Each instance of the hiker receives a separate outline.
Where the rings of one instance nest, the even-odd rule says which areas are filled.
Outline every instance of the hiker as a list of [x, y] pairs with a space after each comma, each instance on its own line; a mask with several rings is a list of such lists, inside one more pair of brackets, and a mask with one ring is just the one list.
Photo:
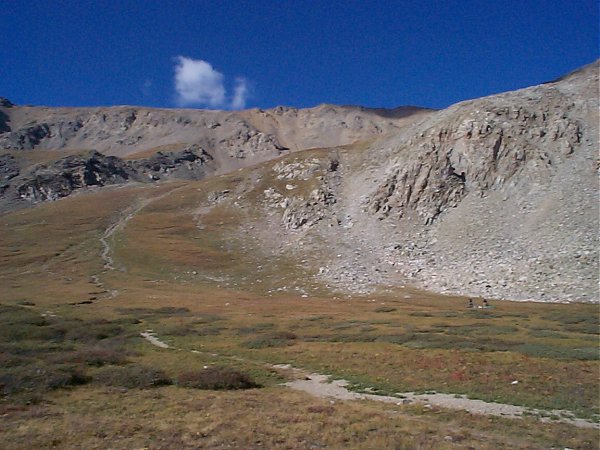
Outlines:
[[469, 298], [468, 301], [468, 306], [466, 307], [471, 308], [473, 308], [474, 307], [473, 300], [474, 299]]
[[483, 308], [488, 308], [490, 307], [488, 302], [485, 298], [483, 301]]

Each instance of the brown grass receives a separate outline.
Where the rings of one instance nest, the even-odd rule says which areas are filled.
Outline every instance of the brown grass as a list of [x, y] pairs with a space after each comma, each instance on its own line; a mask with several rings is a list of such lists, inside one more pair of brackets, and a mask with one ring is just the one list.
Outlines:
[[10, 449], [28, 447], [43, 448], [54, 446], [66, 448], [219, 448], [226, 446], [237, 448], [376, 448], [431, 449], [471, 448], [484, 449], [569, 448], [596, 449], [597, 432], [559, 425], [541, 424], [534, 419], [512, 420], [485, 417], [425, 408], [375, 404], [368, 402], [333, 402], [315, 399], [304, 394], [276, 388], [266, 390], [221, 392], [195, 391], [192, 396], [188, 390], [175, 387], [165, 387], [152, 390], [123, 392], [99, 388], [87, 387], [53, 398], [52, 404], [3, 409], [3, 448]]
[[[258, 211], [240, 211], [224, 203], [196, 218], [198, 207], [207, 206], [207, 193], [248, 183], [244, 172], [196, 183], [102, 189], [0, 217], [0, 256], [0, 302], [29, 309], [37, 318], [48, 311], [69, 320], [93, 321], [102, 318], [111, 323], [95, 323], [93, 333], [67, 331], [59, 338], [78, 348], [64, 349], [71, 364], [85, 366], [94, 380], [107, 367], [114, 372], [129, 366], [159, 368], [172, 380], [184, 372], [197, 372], [204, 366], [231, 366], [266, 387], [257, 391], [223, 392], [193, 391], [175, 386], [125, 392], [96, 383], [50, 394], [53, 404], [19, 406], [9, 398], [0, 403], [4, 414], [0, 437], [5, 448], [39, 447], [214, 448], [228, 444], [238, 448], [546, 448], [597, 448], [596, 433], [560, 425], [543, 425], [535, 420], [503, 420], [412, 407], [365, 403], [331, 403], [279, 388], [282, 378], [264, 363], [286, 363], [347, 378], [359, 389], [374, 387], [383, 392], [434, 390], [538, 407], [570, 409], [587, 418], [598, 412], [598, 360], [593, 350], [597, 345], [597, 306], [496, 302], [488, 313], [467, 311], [465, 298], [440, 296], [409, 289], [352, 300], [336, 300], [323, 289], [319, 297], [303, 298], [285, 292], [266, 297], [266, 291], [280, 282], [309, 278], [292, 257], [266, 261], [260, 251], [232, 234], [242, 220], [251, 219]], [[172, 194], [145, 207], [114, 236], [114, 257], [120, 270], [103, 272], [98, 238], [131, 205], [145, 197], [158, 195], [178, 187]], [[109, 332], [114, 324], [121, 330], [116, 337], [126, 339], [126, 366], [108, 356], [122, 343], [102, 347], [104, 354], [95, 354], [96, 331]], [[175, 347], [170, 350], [155, 349], [136, 335], [149, 327]], [[2, 364], [18, 366], [30, 357], [0, 352]], [[38, 332], [36, 346], [45, 348], [57, 336]], [[115, 298], [98, 289], [89, 277], [99, 275], [105, 290], [118, 289]], [[3, 323], [3, 340], [22, 325]], [[92, 304], [72, 304], [96, 296]], [[260, 195], [262, 184], [246, 195]], [[250, 345], [250, 341], [277, 345]]]

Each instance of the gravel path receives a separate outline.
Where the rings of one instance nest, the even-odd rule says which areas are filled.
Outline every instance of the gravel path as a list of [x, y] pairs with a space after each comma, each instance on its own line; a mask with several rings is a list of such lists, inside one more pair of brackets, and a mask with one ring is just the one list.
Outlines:
[[[349, 383], [345, 380], [331, 380], [328, 375], [313, 373], [308, 374], [305, 370], [292, 367], [290, 364], [266, 364], [271, 368], [287, 371], [293, 375], [296, 379], [283, 384], [292, 389], [302, 391], [319, 398], [330, 398], [347, 401], [352, 400], [368, 400], [401, 405], [414, 403], [423, 404], [427, 409], [433, 406], [464, 411], [474, 414], [518, 419], [527, 416], [538, 416], [541, 422], [550, 423], [563, 423], [582, 428], [591, 428], [600, 429], [600, 424], [582, 419], [575, 418], [571, 412], [563, 410], [541, 410], [506, 404], [487, 402], [458, 395], [438, 393], [423, 394], [407, 393], [398, 393], [394, 396], [388, 396], [354, 392], [347, 389]], [[159, 339], [151, 329], [139, 334], [153, 345], [165, 349], [173, 348]], [[238, 357], [231, 358], [242, 361], [249, 361]], [[195, 350], [191, 350], [192, 353], [206, 353]], [[551, 416], [557, 418], [544, 417], [542, 416]], [[214, 356], [221, 356], [217, 354], [210, 354]]]
[[[108, 294], [105, 297], [113, 298], [119, 295], [119, 290], [114, 289], [110, 291], [106, 290], [104, 284], [101, 280], [100, 275], [109, 271], [115, 270], [114, 261], [111, 255], [112, 250], [110, 243], [115, 233], [123, 229], [129, 220], [130, 220], [144, 208], [148, 205], [165, 197], [180, 188], [174, 188], [156, 197], [142, 199], [136, 204], [129, 207], [121, 217], [107, 228], [99, 239], [102, 246], [100, 254], [103, 264], [104, 269], [101, 273], [95, 274], [90, 277], [92, 284]], [[93, 303], [93, 301], [88, 301], [88, 303]]]
[[[394, 396], [386, 396], [349, 391], [346, 387], [349, 383], [344, 380], [334, 380], [330, 382], [327, 375], [314, 373], [284, 384], [293, 389], [303, 391], [320, 398], [332, 398], [342, 400], [369, 400], [390, 403], [394, 403], [398, 405], [416, 403], [423, 404], [427, 407], [436, 406], [450, 409], [463, 410], [474, 414], [512, 418], [519, 418], [529, 415], [548, 415], [560, 418], [553, 420], [547, 417], [540, 417], [540, 421], [552, 423], [558, 422], [570, 424], [582, 428], [593, 428], [600, 429], [600, 424], [573, 417], [572, 413], [562, 410], [539, 410], [513, 405], [488, 402], [457, 395], [438, 393], [423, 394], [407, 393], [399, 393]], [[289, 369], [299, 373], [302, 372], [287, 365], [276, 366], [276, 368]]]
[[151, 330], [147, 330], [144, 332], [140, 333], [141, 336], [153, 345], [158, 347], [167, 349], [171, 347], [163, 341], [156, 337], [154, 332]]
[[152, 199], [148, 198], [143, 200], [136, 205], [130, 208], [126, 214], [107, 228], [100, 239], [102, 246], [102, 250], [100, 255], [104, 263], [104, 268], [108, 270], [115, 270], [113, 258], [110, 256], [111, 252], [111, 249], [109, 241], [116, 232], [124, 227], [128, 221], [132, 219], [135, 215], [151, 202], [164, 197], [164, 195]]

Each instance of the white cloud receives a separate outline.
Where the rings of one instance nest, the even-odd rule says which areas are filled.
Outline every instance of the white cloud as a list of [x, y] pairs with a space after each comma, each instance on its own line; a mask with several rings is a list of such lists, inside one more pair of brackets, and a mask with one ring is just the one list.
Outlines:
[[150, 79], [146, 79], [142, 85], [140, 89], [143, 95], [147, 97], [148, 96], [152, 93], [153, 83]]
[[246, 79], [239, 76], [236, 80], [236, 84], [234, 88], [234, 92], [233, 97], [231, 103], [231, 109], [241, 109], [245, 108], [248, 95], [248, 84]]
[[228, 97], [224, 82], [224, 75], [218, 71], [207, 61], [194, 59], [178, 55], [175, 59], [175, 73], [174, 80], [176, 95], [176, 101], [179, 106], [200, 105], [212, 108], [241, 109], [245, 107], [249, 92], [247, 79], [240, 77], [236, 78], [232, 98]]
[[223, 74], [214, 69], [210, 63], [202, 60], [195, 60], [181, 56], [176, 57], [175, 76], [175, 88], [177, 95], [177, 101], [180, 106], [199, 104], [215, 107], [223, 106], [225, 102], [225, 89], [223, 83]]

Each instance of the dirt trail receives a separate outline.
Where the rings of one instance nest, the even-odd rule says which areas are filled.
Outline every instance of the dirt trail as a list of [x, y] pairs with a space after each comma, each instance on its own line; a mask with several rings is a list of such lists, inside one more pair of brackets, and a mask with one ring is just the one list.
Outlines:
[[[293, 367], [289, 364], [265, 364], [270, 368], [287, 371], [293, 375], [295, 379], [283, 384], [292, 389], [302, 391], [319, 398], [331, 398], [339, 400], [369, 400], [399, 405], [415, 403], [423, 404], [427, 409], [433, 406], [464, 411], [474, 414], [517, 419], [527, 416], [538, 416], [541, 422], [550, 423], [563, 423], [582, 428], [591, 428], [600, 429], [600, 424], [575, 417], [571, 412], [563, 410], [541, 410], [506, 404], [487, 402], [459, 395], [438, 393], [422, 394], [416, 394], [411, 392], [403, 393], [398, 393], [394, 396], [388, 396], [354, 392], [347, 389], [349, 383], [345, 380], [336, 380], [330, 381], [330, 376], [316, 373], [309, 373], [305, 370]], [[165, 349], [174, 348], [158, 338], [151, 329], [139, 334], [153, 345]], [[192, 353], [205, 353], [217, 357], [222, 355], [191, 350]], [[237, 357], [230, 357], [231, 359], [252, 362], [257, 362]], [[551, 416], [557, 419], [553, 419], [544, 416]]]
[[[593, 428], [600, 429], [600, 424], [581, 419], [575, 418], [571, 412], [563, 410], [541, 410], [506, 404], [487, 402], [475, 399], [470, 399], [461, 395], [439, 393], [417, 394], [411, 392], [399, 393], [394, 396], [387, 396], [349, 391], [346, 387], [350, 384], [344, 380], [337, 380], [329, 381], [329, 376], [315, 373], [300, 378], [284, 384], [293, 389], [302, 391], [321, 398], [333, 398], [343, 400], [370, 400], [400, 405], [404, 404], [417, 403], [430, 407], [434, 406], [451, 409], [462, 410], [475, 414], [511, 418], [520, 418], [526, 416], [539, 416], [540, 422], [553, 423], [564, 423], [583, 428]], [[298, 370], [288, 366], [274, 366], [285, 369]], [[552, 419], [544, 416], [552, 416], [558, 419]]]
[[[155, 197], [145, 198], [140, 200], [135, 204], [129, 207], [121, 217], [107, 228], [99, 239], [102, 246], [100, 256], [103, 262], [103, 272], [91, 275], [91, 283], [108, 294], [105, 297], [115, 298], [120, 292], [116, 289], [110, 291], [106, 290], [104, 284], [100, 279], [100, 275], [108, 271], [116, 270], [114, 261], [111, 255], [111, 241], [116, 232], [122, 230], [130, 220], [144, 208], [148, 205], [165, 197], [180, 188], [175, 188]], [[92, 303], [92, 301], [88, 301], [85, 303]]]
[[167, 349], [171, 347], [170, 346], [156, 337], [154, 332], [153, 331], [149, 329], [144, 332], [140, 333], [141, 336], [153, 345], [158, 347]]
[[115, 270], [113, 258], [110, 256], [111, 248], [109, 241], [116, 232], [124, 228], [127, 222], [131, 219], [148, 204], [165, 196], [166, 194], [160, 196], [155, 198], [148, 198], [141, 200], [138, 204], [131, 207], [127, 210], [125, 215], [108, 227], [100, 239], [102, 246], [102, 250], [100, 255], [104, 263], [104, 268], [108, 270]]

